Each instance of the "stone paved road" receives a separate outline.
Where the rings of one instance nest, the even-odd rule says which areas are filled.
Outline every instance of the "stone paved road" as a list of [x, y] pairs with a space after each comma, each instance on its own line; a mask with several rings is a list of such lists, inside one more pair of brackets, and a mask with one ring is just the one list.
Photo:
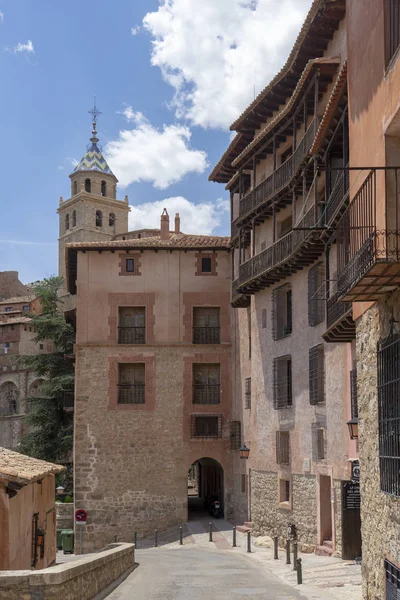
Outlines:
[[107, 600], [241, 600], [300, 600], [305, 598], [298, 591], [283, 583], [266, 569], [256, 563], [244, 554], [237, 554], [232, 551], [210, 549], [203, 547], [184, 546], [179, 548], [156, 548], [137, 551], [136, 560], [139, 565], [117, 589], [107, 596]]

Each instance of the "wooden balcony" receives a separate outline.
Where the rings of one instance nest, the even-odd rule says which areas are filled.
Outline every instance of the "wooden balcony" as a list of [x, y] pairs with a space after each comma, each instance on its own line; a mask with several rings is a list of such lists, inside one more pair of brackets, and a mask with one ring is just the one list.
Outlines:
[[[347, 302], [358, 301], [375, 301], [400, 286], [400, 247], [399, 184], [400, 168], [373, 168], [369, 173], [364, 182], [344, 213], [337, 226], [338, 264], [338, 278], [337, 287], [340, 299]], [[390, 229], [380, 229], [377, 225], [377, 189], [385, 191], [386, 197], [379, 207], [385, 216], [387, 224], [392, 225]]]
[[356, 336], [356, 332], [355, 323], [352, 317], [352, 304], [349, 302], [343, 302], [339, 300], [339, 293], [337, 292], [327, 299], [327, 330], [322, 336], [326, 342], [338, 343], [339, 342], [351, 342]]
[[250, 306], [250, 296], [242, 294], [238, 291], [238, 286], [239, 280], [237, 279], [232, 282], [231, 303], [232, 307], [239, 308], [239, 307], [244, 308]]
[[243, 294], [252, 294], [273, 284], [314, 262], [323, 252], [324, 245], [318, 232], [311, 230], [315, 222], [313, 206], [292, 231], [267, 248], [244, 263], [239, 268], [239, 274], [238, 291]]
[[[287, 160], [267, 178], [257, 186], [240, 201], [238, 221], [242, 223], [249, 218], [253, 218], [256, 213], [261, 209], [268, 212], [269, 206], [276, 195], [290, 184], [299, 171], [304, 161], [308, 156], [316, 131], [316, 120], [314, 117], [302, 139], [291, 157]], [[272, 208], [270, 212], [272, 215]]]

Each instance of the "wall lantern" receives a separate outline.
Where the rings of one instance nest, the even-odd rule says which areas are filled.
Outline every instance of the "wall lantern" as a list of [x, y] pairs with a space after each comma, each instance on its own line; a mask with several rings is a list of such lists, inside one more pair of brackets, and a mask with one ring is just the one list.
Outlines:
[[61, 485], [56, 488], [56, 494], [62, 496], [65, 492], [65, 488]]
[[352, 418], [351, 420], [347, 422], [347, 424], [349, 428], [350, 438], [353, 440], [358, 439], [358, 418]]
[[240, 448], [240, 458], [243, 459], [247, 459], [249, 458], [250, 450], [245, 444]]

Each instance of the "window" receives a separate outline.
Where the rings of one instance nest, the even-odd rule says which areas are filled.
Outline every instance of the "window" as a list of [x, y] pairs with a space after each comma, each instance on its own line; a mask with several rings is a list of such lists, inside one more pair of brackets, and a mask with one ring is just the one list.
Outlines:
[[325, 400], [325, 389], [324, 354], [324, 347], [322, 343], [309, 349], [309, 398], [311, 406], [323, 403]]
[[281, 479], [279, 481], [279, 503], [284, 503], [288, 505], [290, 504], [291, 500], [291, 485], [289, 480]]
[[384, 563], [386, 584], [386, 600], [397, 600], [400, 596], [400, 569], [386, 559], [385, 559]]
[[72, 214], [72, 227], [75, 227], [76, 225], [76, 210], [74, 210]]
[[29, 311], [30, 307], [29, 305], [23, 305], [23, 311]]
[[220, 364], [193, 364], [193, 404], [220, 404]]
[[314, 327], [324, 321], [325, 317], [325, 276], [323, 263], [319, 262], [309, 270], [308, 275], [308, 321], [310, 327]]
[[193, 307], [193, 344], [220, 344], [220, 307]]
[[91, 180], [88, 178], [89, 179], [85, 179], [85, 191], [89, 193], [91, 193]]
[[78, 191], [77, 181], [74, 181], [73, 186], [73, 195], [77, 195]]
[[280, 239], [292, 231], [292, 217], [290, 214], [290, 216], [283, 220], [279, 223], [278, 224], [279, 229], [278, 230], [278, 239]]
[[246, 474], [241, 474], [241, 492], [244, 493], [246, 492]]
[[134, 272], [135, 268], [135, 259], [131, 258], [127, 258], [129, 259], [126, 259], [126, 271], [129, 272]]
[[378, 414], [379, 436], [380, 482], [381, 490], [395, 496], [400, 496], [400, 407], [400, 334], [393, 334], [378, 344], [377, 366], [378, 370]]
[[105, 181], [101, 181], [101, 196], [107, 196], [107, 185]]
[[10, 342], [6, 342], [4, 345], [5, 348], [9, 349], [11, 347], [11, 343]]
[[351, 406], [351, 415], [352, 419], [358, 418], [358, 409], [357, 386], [357, 370], [355, 367], [350, 373], [350, 384]]
[[145, 307], [119, 307], [118, 343], [123, 344], [146, 344], [146, 314]]
[[251, 359], [252, 345], [252, 337], [251, 332], [252, 334], [251, 327], [251, 306], [247, 307], [247, 311], [248, 331], [248, 358]]
[[69, 218], [69, 214], [66, 214], [65, 219], [65, 229], [66, 231], [69, 230], [70, 224]]
[[325, 428], [317, 423], [313, 423], [311, 432], [312, 436], [312, 454], [314, 462], [317, 462], [325, 459], [326, 454], [325, 451]]
[[96, 213], [96, 218], [95, 223], [96, 221], [96, 227], [102, 227], [102, 212], [99, 210], [97, 210]]
[[292, 406], [292, 382], [291, 359], [290, 355], [274, 358], [273, 365], [273, 385], [274, 387], [273, 406], [275, 410], [286, 408]]
[[246, 378], [244, 382], [245, 384], [245, 409], [250, 409], [251, 407], [251, 378]]
[[262, 309], [262, 329], [266, 329], [267, 325], [267, 311], [266, 309]]
[[39, 349], [42, 350], [44, 349], [44, 345], [43, 344], [39, 344]]
[[118, 404], [145, 404], [145, 363], [121, 363], [119, 366], [118, 400]]
[[290, 435], [289, 431], [276, 431], [276, 460], [277, 464], [289, 465], [290, 460]]
[[202, 273], [211, 273], [212, 269], [212, 261], [210, 257], [203, 257], [201, 260], [201, 267]]
[[11, 312], [13, 309], [13, 307], [6, 307], [5, 310], [5, 312]]
[[273, 290], [272, 299], [273, 310], [272, 311], [272, 332], [274, 340], [278, 340], [292, 334], [292, 291], [288, 283]]
[[230, 449], [233, 450], [239, 450], [241, 446], [241, 425], [240, 421], [234, 421], [230, 422]]
[[222, 438], [222, 415], [191, 415], [191, 438]]
[[115, 215], [114, 213], [110, 213], [109, 216], [109, 225], [110, 227], [114, 227], [115, 225]]
[[385, 22], [385, 62], [387, 68], [394, 55], [395, 55], [400, 44], [400, 5], [398, 0], [385, 0], [384, 8]]

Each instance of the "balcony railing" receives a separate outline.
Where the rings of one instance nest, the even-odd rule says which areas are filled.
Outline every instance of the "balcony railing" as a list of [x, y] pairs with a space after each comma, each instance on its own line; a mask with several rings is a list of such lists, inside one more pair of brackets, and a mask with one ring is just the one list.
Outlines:
[[146, 327], [118, 327], [118, 342], [121, 344], [145, 344], [145, 333]]
[[239, 279], [237, 279], [232, 282], [231, 303], [233, 307], [246, 307], [250, 306], [250, 296], [243, 294], [238, 291]]
[[337, 322], [340, 318], [349, 313], [352, 309], [352, 304], [349, 302], [341, 302], [339, 299], [339, 293], [337, 292], [327, 299], [327, 327], [329, 328]]
[[351, 342], [356, 336], [356, 330], [355, 323], [352, 317], [352, 302], [342, 302], [337, 291], [326, 300], [327, 314], [327, 329], [323, 335], [324, 341], [333, 343], [344, 342]]
[[193, 327], [193, 344], [220, 344], [220, 327]]
[[325, 219], [325, 225], [331, 226], [340, 215], [343, 208], [345, 207], [349, 197], [349, 174], [348, 170], [343, 170], [339, 175], [326, 202]]
[[220, 384], [193, 384], [193, 404], [220, 404]]
[[118, 387], [118, 402], [121, 404], [145, 404], [145, 384], [120, 384]]
[[358, 410], [357, 387], [357, 369], [353, 369], [350, 373], [350, 382], [351, 404], [351, 415], [352, 419], [358, 418]]
[[[400, 168], [373, 168], [372, 169], [342, 216], [337, 226], [338, 268], [338, 291], [341, 299], [347, 301], [373, 301], [400, 286], [400, 216], [399, 212]], [[377, 224], [377, 217], [391, 226], [391, 229], [380, 229]], [[379, 214], [377, 215], [377, 198], [384, 196], [384, 189], [386, 193], [385, 203], [379, 203]]]
[[291, 157], [286, 161], [273, 173], [256, 187], [240, 201], [239, 214], [239, 218], [242, 219], [266, 202], [274, 197], [274, 195], [288, 185], [293, 177], [297, 172], [303, 161], [307, 157], [316, 133], [316, 119], [314, 118], [305, 133]]

